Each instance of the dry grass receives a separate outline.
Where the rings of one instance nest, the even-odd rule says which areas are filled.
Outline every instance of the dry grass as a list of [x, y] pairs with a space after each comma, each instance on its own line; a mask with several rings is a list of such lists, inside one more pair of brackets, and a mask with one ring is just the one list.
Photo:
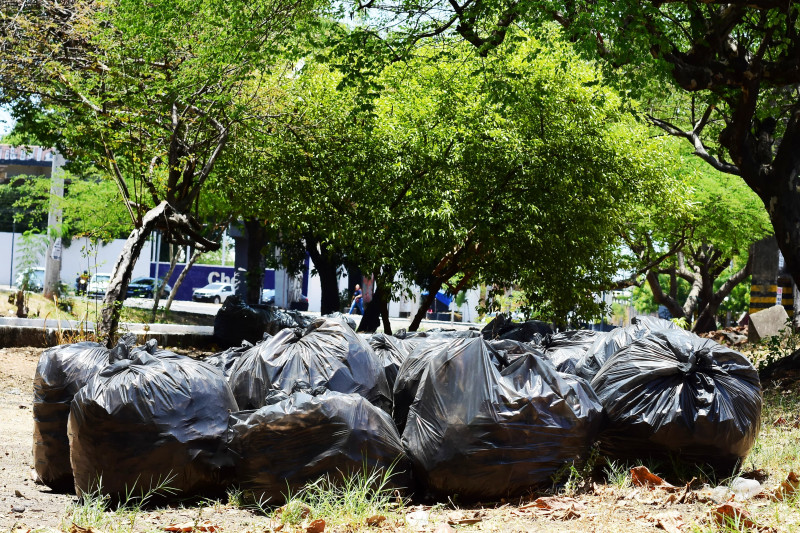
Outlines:
[[[37, 318], [57, 320], [75, 320], [81, 323], [95, 322], [99, 316], [102, 308], [102, 301], [83, 297], [72, 297], [56, 302], [46, 299], [39, 293], [28, 293], [29, 318]], [[188, 325], [213, 325], [213, 317], [171, 311], [162, 318], [163, 309], [156, 314], [156, 323], [166, 323]], [[150, 323], [151, 309], [123, 306], [121, 313], [121, 321], [133, 323]], [[0, 316], [9, 317], [16, 317], [16, 306], [8, 299], [13, 294], [8, 291], [0, 291]], [[164, 305], [165, 301], [161, 301], [160, 308]]]

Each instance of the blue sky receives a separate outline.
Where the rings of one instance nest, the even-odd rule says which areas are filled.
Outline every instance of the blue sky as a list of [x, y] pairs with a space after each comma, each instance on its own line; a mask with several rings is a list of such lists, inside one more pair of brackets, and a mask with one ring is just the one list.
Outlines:
[[4, 135], [12, 128], [13, 122], [7, 110], [1, 107], [0, 108], [0, 135]]

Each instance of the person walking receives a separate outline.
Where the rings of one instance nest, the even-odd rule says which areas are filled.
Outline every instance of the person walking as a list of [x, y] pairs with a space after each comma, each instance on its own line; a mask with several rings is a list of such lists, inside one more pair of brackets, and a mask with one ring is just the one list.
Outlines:
[[363, 294], [359, 284], [356, 284], [353, 295], [353, 299], [348, 314], [353, 314], [354, 310], [357, 306], [362, 316], [364, 315], [363, 300]]

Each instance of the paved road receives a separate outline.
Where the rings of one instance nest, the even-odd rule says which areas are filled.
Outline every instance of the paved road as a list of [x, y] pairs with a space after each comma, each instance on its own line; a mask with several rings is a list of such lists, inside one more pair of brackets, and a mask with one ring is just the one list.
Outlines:
[[[182, 301], [174, 300], [171, 309], [175, 311], [211, 315], [216, 315], [222, 304], [207, 303], [188, 301]], [[421, 329], [426, 329], [441, 328], [463, 330], [471, 327], [482, 328], [484, 324], [423, 320], [421, 324]], [[152, 308], [153, 300], [144, 298], [128, 298], [124, 304], [130, 307]], [[409, 327], [412, 318], [401, 318], [395, 317], [390, 319], [393, 331]], [[361, 317], [358, 315], [349, 315], [358, 323]], [[304, 312], [304, 314], [315, 316], [319, 316], [319, 313], [311, 312]], [[160, 305], [164, 305], [165, 301], [160, 301]]]

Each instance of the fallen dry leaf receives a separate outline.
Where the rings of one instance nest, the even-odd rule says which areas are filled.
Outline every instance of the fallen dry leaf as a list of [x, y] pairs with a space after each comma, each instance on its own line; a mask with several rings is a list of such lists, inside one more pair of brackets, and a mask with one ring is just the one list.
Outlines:
[[85, 527], [79, 526], [73, 523], [69, 528], [69, 533], [102, 533], [101, 530], [91, 527]]
[[447, 521], [451, 526], [460, 525], [471, 525], [482, 521], [482, 516], [480, 511], [476, 511], [472, 513], [456, 512], [458, 513], [449, 513]]
[[552, 518], [564, 520], [577, 518], [581, 517], [579, 511], [585, 510], [585, 504], [578, 500], [568, 497], [541, 497], [528, 504], [520, 507], [519, 510], [530, 509], [535, 509]]
[[631, 467], [632, 482], [634, 486], [657, 487], [671, 490], [675, 490], [679, 488], [670, 484], [658, 476], [652, 473], [645, 466]]
[[756, 525], [750, 518], [748, 513], [737, 504], [729, 502], [721, 505], [713, 511], [713, 519], [718, 525], [725, 526], [734, 525], [739, 528], [743, 527], [753, 529], [757, 529]]
[[200, 532], [211, 533], [217, 531], [218, 527], [209, 521], [206, 521], [202, 523], [187, 522], [182, 524], [173, 524], [162, 528], [163, 530], [175, 533], [190, 533], [194, 531]]
[[664, 530], [668, 533], [681, 533], [685, 525], [681, 515], [678, 511], [670, 511], [654, 516], [653, 518], [656, 524], [656, 526]]
[[767, 494], [770, 499], [774, 501], [782, 501], [795, 495], [800, 491], [800, 479], [794, 471], [791, 471], [788, 475], [786, 480], [782, 482], [779, 487]]
[[451, 526], [447, 523], [439, 523], [436, 528], [435, 527], [434, 533], [455, 533], [456, 530]]
[[583, 508], [586, 504], [570, 497], [563, 497], [554, 496], [550, 497], [541, 497], [530, 503], [519, 507], [521, 509], [534, 508], [552, 510], [565, 509], [573, 506], [577, 506]]
[[324, 533], [326, 524], [323, 519], [316, 519], [309, 523], [306, 527], [306, 533]]
[[386, 519], [386, 517], [382, 515], [374, 515], [366, 519], [366, 525], [370, 527], [380, 527]]

